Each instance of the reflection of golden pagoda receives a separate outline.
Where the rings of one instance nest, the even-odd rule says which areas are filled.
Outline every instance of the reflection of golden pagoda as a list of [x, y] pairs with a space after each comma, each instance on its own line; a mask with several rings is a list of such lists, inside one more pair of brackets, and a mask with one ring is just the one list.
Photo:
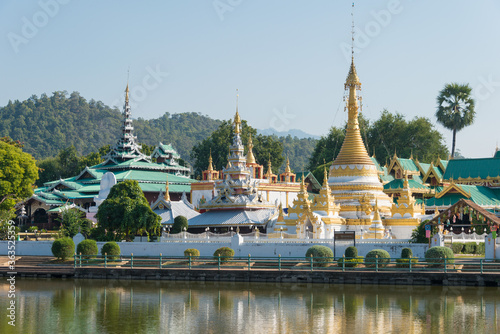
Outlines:
[[381, 213], [386, 215], [390, 213], [392, 201], [383, 191], [383, 185], [379, 178], [377, 168], [369, 156], [362, 140], [358, 119], [358, 100], [362, 100], [356, 94], [356, 90], [360, 90], [361, 84], [357, 75], [353, 58], [344, 88], [349, 91], [347, 104], [348, 120], [344, 142], [338, 155], [331, 166], [328, 182], [336, 201], [340, 206], [340, 216], [347, 218], [347, 225], [371, 225], [374, 203], [378, 202]]

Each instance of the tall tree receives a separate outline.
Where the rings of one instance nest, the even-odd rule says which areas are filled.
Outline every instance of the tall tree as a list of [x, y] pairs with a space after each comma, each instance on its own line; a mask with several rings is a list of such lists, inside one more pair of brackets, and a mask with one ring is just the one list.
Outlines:
[[30, 154], [23, 152], [22, 148], [15, 142], [7, 140], [0, 140], [0, 213], [2, 218], [10, 218], [15, 203], [32, 195], [34, 184], [38, 177], [38, 171], [35, 160]]
[[475, 101], [471, 96], [472, 88], [467, 84], [450, 83], [445, 85], [445, 86], [439, 93], [437, 100], [437, 108], [436, 115], [437, 121], [443, 125], [446, 128], [453, 131], [453, 135], [451, 155], [454, 158], [456, 142], [456, 133], [465, 127], [470, 125], [474, 122], [475, 112]]
[[110, 192], [107, 198], [99, 207], [96, 216], [99, 223], [98, 228], [106, 230], [109, 235], [113, 235], [115, 240], [120, 240], [124, 238], [128, 240], [132, 239], [132, 236], [142, 231], [150, 235], [159, 235], [161, 228], [161, 217], [154, 213], [151, 209], [137, 181], [133, 180], [127, 180], [117, 184], [111, 188]]

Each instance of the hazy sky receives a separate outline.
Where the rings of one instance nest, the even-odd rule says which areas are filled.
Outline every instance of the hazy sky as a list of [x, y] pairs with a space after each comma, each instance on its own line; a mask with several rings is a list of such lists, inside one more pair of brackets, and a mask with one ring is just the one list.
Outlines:
[[[77, 91], [85, 98], [100, 100], [109, 105], [121, 106], [129, 68], [134, 117], [155, 118], [165, 113], [198, 112], [219, 119], [231, 119], [235, 109], [235, 90], [240, 89], [239, 109], [241, 116], [254, 127], [262, 129], [273, 127], [280, 131], [297, 128], [314, 135], [325, 135], [332, 125], [342, 126], [347, 117], [343, 109], [343, 85], [348, 71], [351, 22], [351, 1], [235, 0], [129, 1], [65, 0], [17, 1], [1, 0], [0, 5], [0, 77], [0, 107], [9, 101], [60, 90]], [[500, 1], [416, 1], [365, 1], [356, 1], [355, 18], [357, 35], [355, 61], [363, 89], [364, 114], [371, 120], [377, 119], [384, 108], [404, 114], [408, 119], [423, 115], [435, 123], [436, 96], [446, 82], [469, 83], [474, 89], [477, 116], [474, 124], [458, 133], [457, 146], [466, 157], [491, 157], [500, 138], [498, 127], [500, 96], [500, 18]], [[439, 127], [450, 146], [452, 132]]]

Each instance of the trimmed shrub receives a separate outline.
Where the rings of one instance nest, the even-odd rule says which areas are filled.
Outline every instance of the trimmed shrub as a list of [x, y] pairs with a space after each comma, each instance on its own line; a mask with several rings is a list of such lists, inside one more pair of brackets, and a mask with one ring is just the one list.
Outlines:
[[349, 259], [346, 257], [342, 257], [338, 259], [337, 260], [337, 265], [340, 267], [342, 267], [344, 261], [344, 267], [346, 268], [353, 267], [357, 267], [358, 265], [363, 263], [363, 259], [365, 259], [361, 256], [359, 256], [356, 258]]
[[475, 250], [477, 245], [475, 242], [467, 242], [462, 250], [462, 253], [467, 254], [475, 254]]
[[485, 243], [483, 242], [479, 242], [481, 243], [477, 244], [475, 251], [475, 254], [481, 255], [485, 255]]
[[428, 267], [444, 267], [445, 256], [447, 259], [447, 264], [454, 264], [454, 256], [453, 252], [450, 248], [441, 246], [435, 246], [426, 251], [425, 256], [426, 261], [429, 262]]
[[56, 239], [53, 243], [51, 249], [53, 255], [59, 259], [63, 260], [63, 261], [73, 256], [75, 251], [75, 245], [72, 239], [68, 237], [63, 237], [65, 238]]
[[221, 247], [216, 250], [213, 255], [215, 257], [214, 258], [218, 259], [220, 255], [220, 258], [221, 262], [226, 262], [234, 257], [234, 250], [228, 247]]
[[77, 245], [77, 255], [81, 254], [86, 256], [84, 258], [88, 259], [93, 258], [98, 254], [98, 249], [96, 241], [91, 239], [86, 239], [82, 241]]
[[455, 241], [452, 245], [452, 250], [454, 254], [458, 254], [461, 253], [465, 245], [464, 243], [457, 243], [459, 242], [455, 243]]
[[199, 250], [192, 248], [188, 249], [187, 248], [184, 252], [184, 255], [187, 257], [191, 256], [191, 258], [196, 258], [200, 256], [200, 254]]
[[311, 256], [313, 257], [313, 261], [315, 266], [323, 267], [327, 266], [327, 264], [333, 260], [333, 251], [329, 247], [320, 245], [314, 245], [307, 250], [305, 255], [308, 260]]
[[357, 259], [358, 257], [358, 252], [356, 247], [354, 246], [349, 246], [351, 247], [347, 247], [345, 251], [345, 257], [348, 258], [353, 259]]
[[413, 254], [411, 249], [409, 248], [403, 248], [401, 252], [401, 258], [403, 259], [407, 259], [412, 258]]
[[106, 253], [108, 259], [118, 259], [121, 254], [121, 250], [119, 246], [116, 242], [112, 241], [113, 242], [108, 242], [104, 244], [101, 250], [101, 254], [104, 256]]
[[[377, 262], [378, 262], [378, 266], [379, 268], [383, 268], [387, 266], [390, 262], [390, 256], [388, 252], [384, 250], [380, 249], [374, 249], [366, 254], [365, 259], [365, 265], [368, 267], [375, 267]], [[378, 259], [377, 261], [377, 257], [378, 255]]]
[[184, 231], [184, 229], [188, 230], [188, 220], [186, 217], [182, 216], [178, 216], [176, 217], [175, 217], [171, 232], [172, 234], [176, 234]]
[[396, 259], [396, 267], [399, 268], [409, 268], [410, 261], [411, 261], [412, 267], [419, 262], [418, 261], [418, 260], [419, 259], [411, 257], [413, 258], [406, 258]]

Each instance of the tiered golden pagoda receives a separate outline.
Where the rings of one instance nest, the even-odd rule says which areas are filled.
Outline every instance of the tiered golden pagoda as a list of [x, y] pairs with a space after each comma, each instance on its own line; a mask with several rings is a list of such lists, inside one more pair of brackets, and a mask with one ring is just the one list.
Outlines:
[[382, 225], [382, 220], [379, 213], [378, 203], [376, 203], [374, 210], [374, 216], [372, 220], [372, 223], [369, 229], [366, 233], [362, 235], [362, 238], [367, 239], [384, 239], [386, 236], [386, 230], [383, 224]]
[[252, 171], [252, 177], [256, 179], [262, 179], [263, 177], [263, 166], [257, 163], [255, 157], [253, 153], [253, 147], [254, 147], [251, 134], [250, 134], [247, 146], [248, 147], [248, 151], [246, 160], [246, 164]]
[[358, 118], [358, 101], [362, 100], [357, 95], [357, 90], [361, 90], [361, 83], [357, 75], [353, 58], [345, 84], [345, 88], [348, 93], [348, 98], [346, 108], [348, 112], [348, 119], [345, 139], [338, 155], [331, 166], [328, 182], [336, 201], [340, 206], [340, 215], [347, 219], [347, 225], [371, 225], [374, 204], [378, 201], [380, 212], [384, 215], [389, 215], [392, 203], [391, 199], [383, 192], [383, 185], [378, 176], [378, 170], [368, 154], [361, 136]]
[[285, 172], [281, 174], [280, 175], [280, 182], [288, 182], [286, 183], [293, 182], [291, 183], [295, 182], [296, 176], [296, 174], [291, 172], [290, 163], [288, 157], [287, 157], [286, 161], [286, 165]]
[[[404, 219], [411, 219], [406, 223], [415, 224], [414, 219], [422, 215], [425, 215], [425, 207], [421, 204], [417, 204], [415, 199], [412, 194], [409, 184], [408, 180], [408, 176], [405, 172], [404, 178], [403, 189], [399, 196], [397, 200], [397, 204], [393, 202], [392, 209], [392, 218], [399, 218], [399, 224], [397, 225], [402, 225]], [[400, 219], [403, 218], [403, 220]]]
[[219, 179], [219, 172], [215, 170], [214, 171], [213, 164], [212, 155], [210, 150], [209, 158], [209, 162], [207, 170], [202, 171], [202, 177], [203, 181], [211, 181]]

